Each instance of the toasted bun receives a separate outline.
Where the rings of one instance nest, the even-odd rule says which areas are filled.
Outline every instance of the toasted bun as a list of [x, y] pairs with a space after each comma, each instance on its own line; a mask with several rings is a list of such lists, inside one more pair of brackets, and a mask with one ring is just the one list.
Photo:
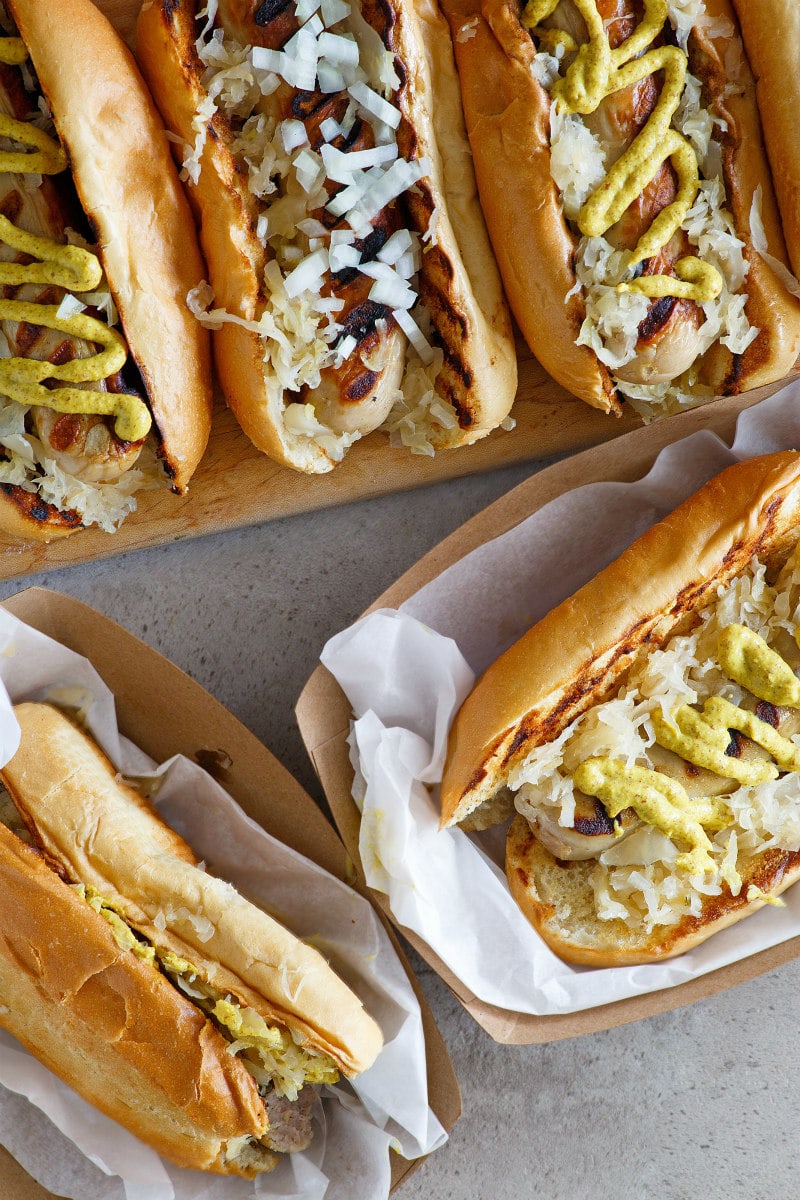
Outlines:
[[[481, 201], [511, 308], [529, 345], [544, 367], [567, 389], [596, 408], [620, 412], [612, 377], [590, 349], [574, 344], [585, 315], [584, 301], [575, 289], [574, 257], [578, 241], [566, 222], [550, 168], [550, 97], [531, 72], [535, 45], [520, 20], [521, 6], [511, 0], [443, 0], [442, 6], [451, 25]], [[731, 39], [717, 31], [690, 39], [690, 68], [717, 101], [729, 125], [722, 156], [729, 205], [738, 235], [750, 246], [750, 208], [755, 188], [761, 185], [763, 220], [770, 253], [784, 261], [785, 250], [764, 149], [752, 78], [741, 53], [736, 60], [736, 88], [729, 88], [723, 65], [733, 62]], [[747, 319], [761, 333], [742, 356], [734, 356], [718, 342], [703, 358], [699, 379], [720, 394], [734, 394], [783, 377], [792, 369], [800, 353], [800, 307], [763, 260], [749, 248]], [[705, 0], [711, 31], [733, 28], [733, 12], [727, 0]]]
[[595, 912], [590, 876], [595, 865], [594, 860], [564, 862], [554, 857], [536, 837], [526, 819], [518, 814], [510, 826], [506, 847], [506, 869], [510, 890], [521, 909], [556, 955], [569, 962], [593, 967], [630, 965], [666, 959], [685, 952], [765, 905], [764, 898], [746, 899], [751, 886], [774, 898], [800, 878], [800, 852], [771, 850], [745, 860], [741, 855], [737, 866], [742, 878], [742, 888], [736, 898], [726, 889], [720, 897], [705, 897], [700, 917], [683, 917], [677, 925], [656, 927], [652, 932], [632, 929], [621, 919], [599, 920]]
[[419, 292], [431, 312], [436, 342], [447, 349], [444, 366], [437, 380], [437, 391], [452, 405], [458, 417], [458, 426], [441, 432], [440, 447], [472, 444], [496, 428], [510, 410], [517, 388], [517, 362], [510, 320], [478, 196], [449, 29], [434, 0], [393, 0], [394, 18], [387, 32], [390, 45], [409, 76], [398, 103], [415, 134], [419, 156], [428, 156], [432, 167], [430, 179], [407, 197], [417, 228], [425, 230], [436, 211], [436, 242], [423, 253]]
[[760, 109], [763, 115], [764, 136], [790, 260], [795, 276], [800, 275], [800, 148], [797, 137], [798, 90], [797, 69], [797, 47], [800, 43], [800, 8], [791, 0], [762, 0], [756, 5], [743, 0], [733, 0], [747, 49], [747, 53], [756, 81], [756, 92]]
[[460, 709], [451, 732], [441, 791], [442, 826], [468, 821], [472, 828], [510, 814], [513, 804], [503, 796], [509, 773], [533, 748], [557, 737], [575, 718], [611, 692], [643, 644], [659, 647], [688, 614], [707, 604], [718, 586], [732, 579], [756, 556], [770, 562], [778, 561], [797, 539], [800, 522], [800, 454], [785, 452], [746, 460], [722, 472], [646, 533], [574, 595], [551, 611], [488, 668]]
[[22, 732], [19, 751], [1, 772], [7, 789], [46, 856], [71, 879], [95, 887], [101, 895], [115, 902], [126, 921], [150, 940], [193, 962], [199, 977], [254, 1008], [269, 1023], [285, 1025], [300, 1042], [330, 1055], [345, 1075], [352, 1076], [370, 1067], [382, 1046], [382, 1033], [350, 989], [342, 982], [321, 955], [227, 885], [198, 868], [190, 848], [155, 813], [135, 790], [117, 781], [115, 769], [91, 740], [52, 706], [26, 703], [15, 708]]
[[[517, 384], [517, 366], [510, 321], [478, 201], [461, 111], [457, 79], [447, 28], [433, 5], [395, 4], [384, 34], [406, 70], [398, 104], [410, 124], [409, 139], [431, 162], [431, 176], [418, 186], [410, 202], [414, 222], [426, 229], [431, 212], [438, 211], [436, 243], [424, 252], [419, 287], [433, 319], [433, 340], [444, 348], [445, 364], [437, 380], [437, 390], [454, 408], [458, 424], [433, 438], [441, 448], [472, 443], [496, 428], [512, 406]], [[263, 274], [267, 251], [256, 234], [258, 211], [246, 177], [230, 150], [230, 132], [219, 113], [212, 118], [200, 159], [200, 174], [189, 190], [200, 222], [201, 238], [217, 306], [246, 321], [258, 320], [265, 306]], [[214, 356], [223, 391], [243, 430], [258, 448], [285, 465], [310, 473], [327, 472], [342, 454], [286, 428], [283, 417], [286, 398], [272, 368], [264, 362], [263, 341], [256, 331], [225, 321], [214, 333]], [[201, 80], [204, 69], [195, 52], [197, 4], [160, 1], [142, 7], [137, 26], [137, 56], [167, 125], [189, 145], [195, 142], [194, 117], [207, 98]]]
[[0, 996], [0, 1024], [86, 1099], [178, 1165], [193, 1169], [251, 1175], [258, 1155], [268, 1167], [277, 1158], [268, 1151], [250, 1147], [237, 1164], [234, 1139], [264, 1134], [268, 1121], [254, 1081], [239, 1060], [226, 1053], [226, 1043], [210, 1021], [159, 972], [117, 944], [108, 923], [46, 865], [41, 855], [0, 824]]
[[102, 260], [130, 350], [143, 379], [158, 434], [165, 468], [175, 490], [183, 493], [207, 445], [211, 420], [211, 378], [209, 337], [188, 310], [185, 296], [205, 276], [191, 213], [179, 183], [162, 123], [128, 49], [91, 0], [60, 0], [55, 9], [50, 0], [8, 0], [8, 8], [27, 46], [61, 140], [69, 156], [75, 184], [85, 211], [97, 232]]

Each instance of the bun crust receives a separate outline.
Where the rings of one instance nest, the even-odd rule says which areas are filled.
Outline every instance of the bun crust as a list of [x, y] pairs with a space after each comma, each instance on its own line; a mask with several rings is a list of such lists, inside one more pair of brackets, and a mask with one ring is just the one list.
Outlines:
[[46, 865], [41, 855], [0, 824], [0, 995], [0, 1024], [86, 1099], [180, 1166], [207, 1171], [252, 1174], [227, 1158], [226, 1145], [231, 1139], [264, 1134], [268, 1122], [253, 1079], [238, 1060], [225, 1052], [225, 1040], [197, 1008], [152, 967], [117, 945], [108, 923]]
[[[548, 372], [572, 393], [598, 409], [620, 413], [612, 376], [590, 349], [574, 344], [586, 311], [582, 297], [571, 292], [577, 282], [573, 266], [578, 240], [567, 224], [550, 168], [550, 97], [530, 71], [535, 49], [530, 35], [520, 22], [521, 6], [513, 0], [444, 0], [443, 7], [452, 29], [481, 201], [511, 308], [530, 348]], [[737, 233], [750, 246], [750, 205], [757, 185], [762, 188], [762, 216], [770, 253], [785, 261], [785, 249], [763, 144], [753, 81], [745, 60], [738, 56], [736, 88], [727, 88], [724, 65], [731, 61], [729, 36], [693, 34], [689, 44], [690, 68], [713, 96], [725, 96], [720, 105], [729, 126], [723, 145], [723, 173]], [[698, 378], [718, 394], [734, 394], [783, 377], [793, 368], [800, 353], [800, 307], [760, 256], [749, 247], [746, 317], [761, 333], [742, 355], [734, 355], [718, 342], [703, 357]], [[728, 0], [705, 0], [711, 29], [736, 21]], [[786, 54], [794, 43], [785, 38]]]
[[370, 1067], [382, 1046], [382, 1035], [357, 998], [317, 952], [223, 882], [198, 869], [190, 847], [162, 821], [135, 790], [117, 781], [115, 769], [93, 742], [57, 710], [46, 705], [23, 704], [14, 708], [23, 733], [19, 751], [1, 772], [7, 789], [48, 859], [71, 879], [90, 885], [115, 904], [128, 923], [153, 942], [189, 959], [200, 978], [254, 1008], [269, 1023], [278, 1023], [290, 1029], [302, 1043], [329, 1054], [345, 1075], [352, 1076]]
[[732, 0], [745, 39], [747, 53], [756, 81], [756, 94], [764, 119], [764, 136], [793, 274], [800, 275], [800, 148], [796, 134], [798, 104], [797, 77], [797, 47], [800, 43], [800, 8], [790, 0], [761, 0], [757, 5], [741, 0]]
[[207, 444], [211, 421], [211, 376], [209, 336], [187, 309], [186, 296], [204, 277], [192, 216], [177, 176], [161, 120], [128, 49], [91, 0], [59, 0], [57, 11], [58, 37], [53, 36], [54, 9], [49, 0], [8, 0], [8, 7], [27, 46], [61, 140], [69, 155], [74, 181], [85, 212], [96, 229], [102, 260], [131, 353], [145, 384], [167, 474], [176, 492], [184, 492]]
[[736, 864], [744, 883], [738, 896], [706, 897], [700, 917], [685, 917], [675, 926], [658, 927], [650, 933], [630, 929], [622, 919], [599, 920], [595, 913], [590, 878], [594, 860], [564, 862], [556, 858], [538, 840], [524, 816], [517, 814], [510, 827], [506, 845], [506, 871], [511, 893], [525, 915], [553, 951], [567, 962], [594, 967], [630, 965], [662, 960], [685, 953], [714, 934], [744, 918], [765, 905], [765, 899], [746, 899], [750, 886], [776, 897], [800, 878], [800, 852], [771, 850]]
[[[435, 341], [445, 348], [445, 363], [436, 387], [456, 411], [458, 425], [433, 439], [441, 448], [469, 444], [487, 435], [509, 412], [517, 387], [517, 364], [510, 321], [478, 201], [460, 108], [459, 89], [446, 25], [428, 0], [420, 7], [396, 2], [388, 25], [391, 47], [405, 65], [406, 79], [398, 104], [410, 125], [413, 143], [432, 163], [431, 179], [421, 182], [411, 202], [412, 216], [425, 228], [431, 211], [438, 208], [437, 243], [424, 252], [419, 289], [431, 313]], [[245, 321], [258, 320], [267, 301], [262, 280], [267, 251], [256, 233], [258, 212], [245, 175], [233, 156], [226, 122], [216, 113], [201, 154], [199, 178], [188, 187], [200, 226], [202, 243], [215, 296], [215, 304]], [[283, 424], [284, 394], [268, 365], [265, 372], [263, 344], [258, 332], [225, 321], [213, 334], [215, 362], [226, 400], [254, 445], [283, 465], [308, 473], [328, 472], [340, 458], [305, 436], [296, 435]], [[195, 3], [174, 4], [159, 0], [141, 10], [137, 26], [137, 56], [167, 126], [190, 145], [196, 140], [192, 122], [206, 95], [200, 81], [204, 70], [196, 54]]]
[[481, 807], [489, 802], [494, 819], [510, 815], [513, 806], [503, 793], [509, 773], [536, 746], [555, 738], [575, 718], [612, 691], [643, 643], [659, 647], [687, 615], [710, 600], [717, 586], [739, 573], [755, 555], [774, 563], [796, 539], [800, 517], [800, 453], [784, 452], [751, 459], [727, 468], [636, 541], [597, 576], [543, 618], [488, 668], [460, 709], [451, 732], [441, 791], [442, 826], [471, 821], [466, 827], [482, 827]]

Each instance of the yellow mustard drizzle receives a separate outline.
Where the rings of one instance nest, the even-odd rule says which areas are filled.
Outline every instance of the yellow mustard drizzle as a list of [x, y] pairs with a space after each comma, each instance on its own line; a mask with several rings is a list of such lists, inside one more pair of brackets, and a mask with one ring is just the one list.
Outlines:
[[610, 816], [615, 819], [625, 808], [632, 808], [643, 821], [661, 830], [667, 837], [687, 843], [692, 849], [678, 857], [678, 866], [694, 875], [716, 870], [711, 856], [712, 846], [703, 826], [722, 828], [727, 819], [707, 803], [702, 807], [695, 803], [678, 782], [648, 768], [627, 765], [609, 758], [602, 757], [587, 760], [578, 767], [575, 773], [575, 784], [580, 790], [601, 800]]
[[[651, 716], [657, 743], [686, 761], [746, 787], [778, 778], [780, 772], [800, 772], [800, 748], [756, 715], [717, 695], [706, 699], [701, 712], [685, 704], [674, 710], [669, 721], [657, 709]], [[601, 800], [612, 820], [627, 807], [632, 808], [641, 819], [667, 835], [688, 843], [692, 854], [678, 857], [678, 864], [693, 873], [715, 869], [712, 861], [702, 865], [710, 847], [704, 829], [723, 829], [729, 817], [723, 801], [689, 796], [679, 783], [661, 772], [599, 756], [581, 763], [573, 775], [576, 788]], [[744, 625], [732, 624], [723, 629], [717, 641], [716, 659], [725, 674], [756, 697], [776, 706], [800, 708], [800, 682], [784, 659], [759, 635]], [[742, 760], [725, 754], [730, 742], [730, 730], [738, 731], [766, 750], [773, 760]], [[800, 645], [800, 628], [794, 635]]]
[[[90, 357], [61, 364], [16, 357], [0, 358], [0, 392], [20, 404], [42, 406], [63, 413], [115, 416], [115, 433], [120, 440], [134, 442], [144, 439], [151, 426], [151, 415], [139, 396], [74, 387], [49, 388], [42, 385], [48, 380], [64, 383], [99, 382], [119, 372], [127, 359], [127, 347], [120, 334], [97, 319], [80, 312], [59, 316], [59, 306], [0, 298], [0, 321], [26, 322], [99, 345], [102, 349]], [[103, 272], [97, 257], [81, 247], [62, 244], [20, 229], [0, 214], [0, 242], [39, 261], [31, 263], [0, 262], [0, 286], [55, 285], [77, 293], [93, 291], [101, 282]], [[58, 142], [32, 124], [0, 114], [0, 136], [34, 148], [34, 152], [0, 150], [0, 171], [15, 174], [57, 174], [67, 168], [67, 156]], [[21, 38], [0, 38], [0, 63], [21, 64], [28, 56]]]
[[[560, 46], [576, 55], [563, 77], [555, 82], [552, 92], [558, 111], [586, 115], [596, 111], [603, 99], [661, 70], [665, 79], [656, 105], [645, 125], [583, 205], [577, 217], [578, 228], [587, 237], [600, 237], [612, 228], [668, 159], [673, 165], [678, 181], [677, 197], [658, 214], [628, 257], [629, 268], [657, 254], [678, 230], [694, 202], [700, 184], [697, 154], [687, 139], [670, 125], [684, 90], [688, 56], [677, 46], [665, 45], [646, 50], [662, 30], [667, 19], [666, 0], [645, 0], [643, 18], [630, 36], [613, 50], [594, 0], [572, 0], [586, 25], [589, 41], [577, 45], [567, 32], [540, 29], [539, 24], [554, 12], [560, 0], [529, 0], [521, 20], [545, 46]], [[675, 276], [660, 274], [640, 277], [617, 285], [619, 291], [637, 291], [649, 297], [673, 296], [703, 303], [716, 299], [724, 286], [720, 272], [713, 266], [691, 255], [676, 261]]]

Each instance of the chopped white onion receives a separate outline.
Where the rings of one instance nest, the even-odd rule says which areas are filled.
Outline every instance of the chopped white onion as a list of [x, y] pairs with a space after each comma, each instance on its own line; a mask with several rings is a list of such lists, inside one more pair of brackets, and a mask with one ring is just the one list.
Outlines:
[[335, 246], [331, 244], [329, 252], [330, 270], [336, 272], [349, 267], [358, 267], [361, 262], [361, 254], [355, 246], [346, 244], [340, 244]]
[[70, 293], [66, 293], [59, 304], [56, 314], [58, 319], [67, 319], [84, 311], [86, 306], [82, 301]]
[[322, 0], [321, 5], [322, 18], [326, 26], [330, 27], [345, 19], [350, 14], [350, 6], [343, 0]]
[[306, 128], [302, 121], [294, 119], [282, 121], [280, 128], [281, 138], [283, 142], [284, 148], [288, 153], [305, 145], [308, 145], [308, 136]]
[[346, 335], [336, 348], [336, 354], [339, 363], [349, 358], [353, 351], [358, 345], [357, 339], [351, 335]]
[[379, 261], [392, 265], [396, 264], [403, 254], [412, 248], [413, 242], [410, 232], [406, 229], [397, 229], [388, 239], [377, 255]]
[[425, 366], [432, 364], [436, 352], [427, 340], [409, 311], [404, 308], [393, 309], [393, 317], [419, 356]]
[[301, 24], [309, 19], [320, 7], [320, 0], [297, 0], [295, 7], [295, 14], [297, 19]]
[[332, 117], [327, 117], [320, 123], [319, 130], [326, 142], [331, 142], [341, 135], [342, 131], [338, 122]]
[[285, 277], [284, 284], [287, 296], [294, 299], [304, 291], [313, 291], [318, 290], [328, 266], [328, 255], [326, 250], [316, 250], [304, 258], [297, 267]]
[[328, 178], [334, 181], [349, 184], [355, 181], [355, 173], [396, 160], [398, 152], [397, 144], [387, 146], [376, 146], [365, 150], [346, 153], [326, 144], [321, 147], [320, 152]]
[[359, 50], [358, 43], [352, 38], [328, 32], [322, 32], [318, 40], [318, 49], [320, 57], [333, 64], [343, 66], [357, 66], [359, 62]]
[[369, 292], [369, 298], [375, 302], [384, 304], [388, 307], [406, 309], [412, 307], [417, 298], [416, 294], [398, 274], [388, 265], [377, 262], [361, 263], [360, 269], [361, 273], [376, 280]]
[[397, 128], [401, 119], [400, 110], [382, 97], [365, 83], [361, 81], [357, 81], [348, 88], [349, 94], [369, 113], [393, 129]]
[[317, 74], [319, 90], [324, 94], [331, 94], [343, 91], [345, 90], [345, 80], [343, 74], [334, 65], [327, 61], [322, 60], [318, 63], [317, 70]]
[[369, 223], [381, 212], [383, 208], [430, 172], [430, 164], [426, 157], [411, 162], [398, 158], [369, 188], [345, 216], [351, 227], [358, 229]]

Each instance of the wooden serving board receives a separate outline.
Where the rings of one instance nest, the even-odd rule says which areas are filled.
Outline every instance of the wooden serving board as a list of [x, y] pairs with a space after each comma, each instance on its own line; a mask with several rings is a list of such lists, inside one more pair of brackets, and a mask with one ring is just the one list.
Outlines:
[[[334, 471], [324, 476], [302, 476], [269, 460], [252, 446], [219, 395], [209, 448], [186, 497], [178, 498], [165, 489], [141, 494], [137, 510], [113, 536], [92, 528], [53, 543], [28, 545], [0, 539], [0, 581], [156, 545], [403, 490], [531, 460], [539, 460], [577, 451], [620, 436], [642, 424], [632, 413], [618, 420], [595, 410], [571, 396], [545, 373], [519, 338], [519, 391], [512, 414], [517, 426], [511, 431], [498, 430], [474, 446], [442, 452], [433, 457], [412, 455], [403, 449], [392, 449], [386, 436], [377, 432], [357, 443]], [[98, 0], [98, 6], [106, 13], [131, 45], [140, 0]], [[736, 403], [744, 408], [776, 390], [780, 383], [740, 397]], [[670, 418], [676, 438], [681, 436], [683, 415]]]

